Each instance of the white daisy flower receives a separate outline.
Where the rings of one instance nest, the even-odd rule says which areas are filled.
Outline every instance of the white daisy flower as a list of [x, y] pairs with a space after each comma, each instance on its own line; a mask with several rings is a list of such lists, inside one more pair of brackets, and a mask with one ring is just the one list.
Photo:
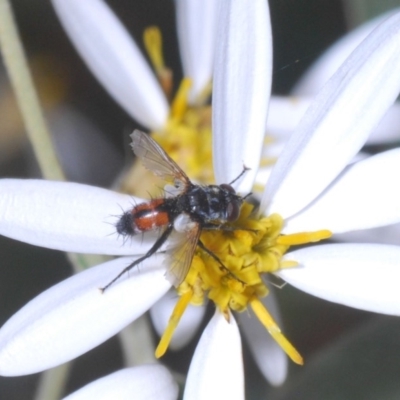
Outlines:
[[[234, 276], [214, 277], [215, 267], [201, 252], [196, 254], [188, 277], [198, 276], [206, 288], [206, 293], [216, 304], [216, 314], [203, 333], [190, 368], [185, 397], [193, 399], [197, 393], [217, 398], [223, 389], [232, 391], [232, 398], [243, 398], [244, 394], [240, 339], [231, 310], [241, 310], [250, 305], [261, 322], [295, 362], [302, 363], [302, 358], [282, 334], [260, 301], [260, 296], [269, 292], [259, 275], [271, 271], [299, 288], [325, 299], [354, 307], [392, 315], [399, 314], [397, 271], [400, 260], [400, 246], [347, 244], [324, 244], [288, 252], [293, 244], [312, 242], [348, 230], [368, 228], [400, 221], [399, 192], [393, 183], [400, 163], [400, 150], [393, 150], [346, 167], [399, 93], [400, 77], [396, 72], [400, 64], [400, 15], [396, 14], [381, 25], [356, 49], [318, 95], [285, 148], [274, 169], [263, 194], [260, 212], [268, 217], [257, 218], [249, 216], [249, 207], [245, 205], [236, 225], [243, 227], [230, 237], [219, 231], [203, 234], [202, 239], [206, 245], [214, 241], [221, 249], [221, 259], [232, 268]], [[89, 350], [114, 334], [147, 309], [170, 288], [162, 263], [166, 254], [158, 254], [143, 262], [139, 268], [124, 276], [103, 294], [98, 290], [114, 277], [115, 273], [132, 261], [132, 257], [113, 260], [69, 278], [38, 296], [11, 318], [0, 330], [0, 373], [7, 376], [33, 373], [67, 361]], [[226, 62], [216, 62], [214, 97], [214, 166], [218, 184], [232, 180], [243, 165], [257, 165], [265, 124], [267, 101], [260, 93], [267, 93], [271, 72], [269, 54], [261, 45], [269, 33], [267, 4], [262, 0], [253, 1], [251, 6], [243, 0], [230, 1], [221, 15], [221, 56]], [[0, 186], [0, 230], [4, 235], [38, 245], [68, 251], [126, 255], [131, 253], [144, 254], [149, 245], [134, 237], [129, 245], [113, 235], [114, 227], [105, 223], [109, 216], [119, 214], [118, 204], [129, 210], [130, 197], [78, 184], [37, 181], [2, 180]], [[251, 188], [256, 171], [252, 170], [240, 184], [239, 191], [245, 193]], [[388, 278], [381, 288], [375, 286], [374, 273], [377, 267]], [[187, 279], [178, 289], [187, 300], [193, 289]], [[234, 39], [248, 44], [243, 53], [231, 44]], [[169, 342], [164, 336], [157, 351], [162, 354]], [[211, 384], [218, 385], [210, 395], [207, 389]], [[208, 280], [220, 284], [207, 289]], [[243, 254], [245, 246], [250, 246], [251, 251]], [[245, 66], [240, 66], [239, 60], [246, 60]]]

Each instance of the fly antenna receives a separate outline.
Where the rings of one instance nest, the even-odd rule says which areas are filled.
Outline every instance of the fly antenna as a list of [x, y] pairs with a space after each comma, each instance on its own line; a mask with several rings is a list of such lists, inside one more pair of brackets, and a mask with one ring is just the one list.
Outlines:
[[244, 165], [243, 164], [243, 169], [239, 175], [232, 181], [228, 184], [231, 185], [243, 176], [247, 171], [251, 169], [252, 168], [247, 167]]
[[249, 197], [254, 193], [250, 192], [242, 198], [244, 200]]

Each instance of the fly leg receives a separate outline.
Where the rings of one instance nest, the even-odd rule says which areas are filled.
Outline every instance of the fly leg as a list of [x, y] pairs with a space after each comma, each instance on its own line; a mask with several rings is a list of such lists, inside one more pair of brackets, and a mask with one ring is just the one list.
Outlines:
[[216, 261], [220, 264], [221, 268], [226, 271], [227, 274], [242, 284], [245, 285], [246, 283], [240, 279], [228, 269], [218, 257], [203, 244], [201, 240], [198, 241], [198, 246]]
[[145, 255], [139, 258], [130, 264], [125, 268], [112, 280], [106, 285], [102, 288], [99, 289], [102, 293], [120, 278], [121, 276], [146, 259], [150, 257], [156, 252], [158, 251], [168, 238], [171, 233], [173, 229], [173, 224], [169, 224], [166, 229], [153, 245], [148, 251]]

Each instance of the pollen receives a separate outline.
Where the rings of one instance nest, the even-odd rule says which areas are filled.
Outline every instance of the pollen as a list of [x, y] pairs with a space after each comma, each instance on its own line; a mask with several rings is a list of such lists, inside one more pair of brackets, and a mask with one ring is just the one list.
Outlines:
[[162, 356], [167, 349], [169, 342], [182, 314], [188, 304], [201, 305], [208, 299], [212, 300], [223, 315], [229, 315], [229, 310], [243, 312], [249, 307], [253, 310], [259, 321], [293, 361], [298, 364], [303, 364], [302, 357], [281, 331], [279, 327], [263, 304], [260, 299], [268, 295], [269, 289], [263, 277], [269, 273], [273, 273], [283, 268], [294, 268], [298, 263], [294, 260], [283, 260], [283, 256], [291, 246], [310, 243], [329, 238], [332, 234], [326, 230], [314, 232], [304, 232], [292, 235], [285, 235], [281, 234], [285, 221], [277, 214], [273, 214], [267, 217], [257, 217], [252, 205], [244, 202], [238, 220], [231, 225], [230, 230], [213, 230], [203, 231], [200, 238], [205, 247], [219, 258], [223, 265], [205, 251], [198, 247], [188, 274], [185, 280], [177, 289], [180, 299], [177, 303], [165, 332], [156, 351], [156, 357]]

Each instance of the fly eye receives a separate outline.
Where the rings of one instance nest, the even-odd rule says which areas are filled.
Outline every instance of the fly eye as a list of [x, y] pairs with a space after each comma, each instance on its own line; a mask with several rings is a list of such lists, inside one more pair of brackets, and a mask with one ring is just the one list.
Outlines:
[[225, 190], [231, 193], [237, 194], [236, 193], [236, 192], [232, 186], [228, 184], [221, 184], [220, 187]]
[[226, 214], [227, 220], [228, 221], [232, 222], [237, 220], [239, 216], [240, 206], [237, 202], [230, 202], [227, 206], [226, 210]]

